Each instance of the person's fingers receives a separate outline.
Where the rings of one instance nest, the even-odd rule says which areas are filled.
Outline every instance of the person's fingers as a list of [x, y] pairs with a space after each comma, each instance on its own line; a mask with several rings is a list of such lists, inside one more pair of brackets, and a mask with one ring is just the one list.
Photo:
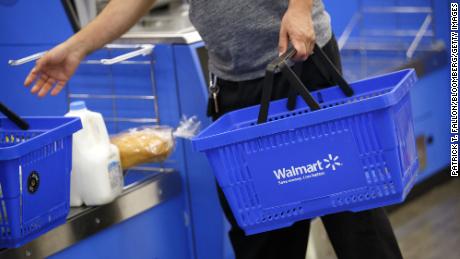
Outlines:
[[297, 52], [295, 56], [294, 55], [293, 60], [298, 61], [302, 61], [306, 60], [308, 56], [307, 49], [304, 42], [297, 40], [292, 40], [292, 44], [296, 50]]
[[304, 45], [306, 45], [307, 55], [308, 58], [312, 53], [313, 55], [313, 53], [315, 42], [308, 42]]
[[279, 54], [280, 55], [284, 54], [287, 50], [289, 41], [288, 36], [287, 30], [283, 27], [285, 26], [281, 26], [279, 37], [279, 44], [278, 48]]
[[46, 82], [47, 81], [49, 77], [45, 74], [40, 74], [42, 75], [39, 75], [38, 79], [33, 87], [32, 86], [31, 93], [33, 93], [34, 94], [38, 92]]
[[43, 97], [50, 91], [52, 87], [56, 82], [56, 80], [55, 79], [50, 77], [46, 82], [41, 89], [38, 94], [39, 97]]
[[59, 93], [64, 87], [66, 83], [67, 82], [59, 81], [58, 81], [56, 85], [51, 92], [51, 95], [54, 96], [58, 95]]
[[30, 72], [26, 78], [24, 82], [24, 86], [26, 86], [26, 87], [30, 86], [32, 82], [36, 79], [39, 73], [39, 69], [38, 71], [37, 67], [34, 67]]

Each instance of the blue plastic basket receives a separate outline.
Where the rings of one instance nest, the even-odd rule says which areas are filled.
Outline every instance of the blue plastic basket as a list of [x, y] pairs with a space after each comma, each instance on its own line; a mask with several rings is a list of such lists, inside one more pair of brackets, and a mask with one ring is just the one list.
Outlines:
[[404, 70], [356, 82], [351, 85], [355, 95], [347, 98], [337, 86], [313, 92], [312, 96], [320, 105], [321, 109], [313, 111], [298, 97], [297, 108], [291, 111], [287, 110], [287, 99], [271, 102], [267, 123], [256, 124], [260, 106], [255, 106], [235, 111], [224, 115], [198, 135], [193, 141], [194, 148], [205, 153], [238, 223], [249, 235], [292, 225], [296, 221], [343, 211], [360, 211], [402, 202], [413, 186], [418, 166], [415, 142], [409, 89], [414, 85], [417, 79], [414, 70]]
[[5, 248], [17, 247], [26, 243], [55, 227], [65, 222], [69, 209], [70, 181], [72, 142], [72, 134], [82, 128], [79, 118], [49, 117], [24, 117], [30, 126], [29, 130], [19, 130], [10, 120], [0, 116], [0, 247]]

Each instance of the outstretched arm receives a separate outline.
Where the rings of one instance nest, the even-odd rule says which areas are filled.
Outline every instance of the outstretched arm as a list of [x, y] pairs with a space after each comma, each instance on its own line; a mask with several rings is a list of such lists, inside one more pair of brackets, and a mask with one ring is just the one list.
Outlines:
[[111, 0], [101, 13], [92, 22], [66, 41], [57, 46], [48, 52], [40, 59], [36, 63], [35, 67], [31, 70], [24, 83], [25, 86], [29, 86], [34, 82], [31, 92], [41, 97], [44, 96], [54, 87], [50, 94], [56, 95], [60, 92], [74, 73], [82, 60], [91, 52], [118, 38], [132, 27], [151, 7], [156, 0]]

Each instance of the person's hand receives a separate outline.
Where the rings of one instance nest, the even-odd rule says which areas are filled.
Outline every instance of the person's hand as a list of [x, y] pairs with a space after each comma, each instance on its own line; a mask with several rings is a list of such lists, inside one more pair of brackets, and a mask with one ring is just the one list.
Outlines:
[[57, 95], [62, 90], [77, 68], [85, 56], [86, 55], [84, 51], [68, 42], [64, 42], [48, 52], [41, 58], [37, 61], [35, 67], [30, 72], [25, 80], [24, 85], [28, 87], [35, 82], [34, 86], [31, 88], [31, 92], [38, 95], [40, 97], [44, 97], [52, 88], [51, 95]]
[[293, 46], [297, 51], [297, 53], [293, 58], [293, 60], [298, 61], [306, 60], [313, 50], [315, 42], [315, 35], [311, 13], [311, 5], [308, 4], [308, 1], [295, 1], [291, 0], [288, 8], [282, 19], [279, 37], [279, 53], [280, 55], [286, 52], [288, 48], [289, 42], [291, 42]]

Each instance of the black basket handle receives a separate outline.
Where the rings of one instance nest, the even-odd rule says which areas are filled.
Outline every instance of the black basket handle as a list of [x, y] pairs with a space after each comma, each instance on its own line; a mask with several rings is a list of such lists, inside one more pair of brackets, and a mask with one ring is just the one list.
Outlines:
[[0, 112], [2, 113], [20, 128], [20, 129], [25, 130], [29, 129], [29, 125], [26, 121], [21, 118], [2, 103], [0, 101]]
[[325, 78], [328, 78], [328, 71], [334, 81], [329, 83], [333, 84], [337, 84], [346, 96], [349, 97], [353, 95], [354, 93], [353, 89], [350, 86], [333, 63], [319, 46], [316, 43], [314, 47], [313, 55], [311, 55], [312, 60], [321, 73]]
[[[286, 62], [298, 52], [292, 47], [282, 55], [267, 65], [264, 86], [261, 100], [261, 104], [257, 124], [267, 122], [269, 106], [273, 87], [275, 73], [281, 71], [283, 75], [287, 78], [291, 86], [303, 99], [312, 110], [316, 110], [320, 109], [320, 105], [316, 101], [308, 90], [295, 73]], [[338, 70], [318, 45], [315, 44], [314, 52], [310, 57], [320, 72], [325, 78], [329, 78], [329, 74], [335, 82], [330, 82], [330, 84], [337, 83], [346, 96], [351, 96], [354, 94], [353, 90], [342, 76]], [[295, 105], [295, 95], [289, 95], [288, 108], [292, 109]]]

